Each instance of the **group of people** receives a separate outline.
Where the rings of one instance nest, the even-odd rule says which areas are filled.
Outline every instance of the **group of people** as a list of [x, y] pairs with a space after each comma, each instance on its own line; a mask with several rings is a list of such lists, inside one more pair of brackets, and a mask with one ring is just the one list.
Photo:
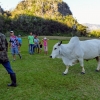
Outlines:
[[[8, 86], [15, 87], [17, 86], [16, 81], [16, 75], [14, 71], [12, 69], [9, 59], [7, 54], [8, 48], [8, 43], [5, 35], [1, 33], [1, 30], [0, 33], [0, 64], [2, 64], [5, 68], [7, 71], [9, 75], [10, 73], [11, 84], [8, 84]], [[15, 62], [16, 58], [16, 54], [19, 55], [20, 59], [22, 58], [19, 52], [20, 52], [20, 47], [22, 43], [22, 41], [20, 37], [20, 34], [18, 37], [14, 35], [14, 33], [15, 32], [11, 31], [10, 32], [9, 47], [10, 47], [12, 55], [13, 55], [13, 59]]]
[[[7, 54], [8, 48], [8, 43], [5, 35], [1, 32], [0, 33], [0, 64], [2, 64], [5, 68], [7, 70], [8, 74], [10, 74], [11, 83], [7, 85], [11, 87], [16, 87], [17, 85], [16, 79], [16, 75], [12, 68]], [[44, 39], [43, 38], [41, 43], [35, 34], [35, 37], [32, 33], [32, 31], [28, 37], [29, 47], [29, 53], [32, 54], [34, 53], [34, 48], [36, 53], [37, 52], [40, 53], [42, 49], [42, 44], [44, 47], [44, 52], [47, 56], [48, 51], [48, 47], [47, 42], [48, 40], [45, 36]], [[14, 32], [12, 31], [10, 31], [9, 47], [10, 47], [12, 55], [13, 55], [13, 59], [15, 62], [16, 58], [16, 55], [19, 55], [20, 60], [22, 57], [20, 53], [20, 48], [22, 44], [22, 40], [20, 35], [18, 35], [18, 37], [14, 35]]]
[[32, 34], [32, 32], [30, 32], [30, 35], [28, 37], [29, 51], [30, 54], [34, 54], [34, 52], [39, 53], [43, 52], [42, 51], [43, 46], [44, 48], [44, 52], [47, 56], [48, 52], [48, 40], [45, 36], [43, 40], [42, 38], [42, 41], [39, 40], [37, 36], [37, 35]]

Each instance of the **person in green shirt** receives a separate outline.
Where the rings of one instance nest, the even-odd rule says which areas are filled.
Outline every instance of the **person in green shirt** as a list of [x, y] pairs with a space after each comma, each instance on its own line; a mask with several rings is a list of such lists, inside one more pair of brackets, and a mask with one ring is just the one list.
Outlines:
[[29, 53], [32, 54], [34, 53], [34, 37], [31, 31], [30, 34], [28, 37], [29, 50]]

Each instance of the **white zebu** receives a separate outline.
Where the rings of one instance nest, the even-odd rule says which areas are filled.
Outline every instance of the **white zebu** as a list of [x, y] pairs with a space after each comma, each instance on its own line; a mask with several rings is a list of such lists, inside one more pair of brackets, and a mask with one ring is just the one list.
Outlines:
[[98, 65], [96, 71], [99, 71], [100, 69], [100, 40], [96, 39], [81, 41], [80, 41], [78, 37], [72, 37], [69, 42], [68, 44], [62, 44], [62, 42], [56, 43], [53, 48], [52, 53], [50, 57], [53, 58], [62, 58], [63, 62], [66, 66], [66, 70], [62, 73], [66, 74], [68, 73], [68, 69], [70, 65], [71, 66], [75, 64], [77, 62], [79, 62], [81, 67], [82, 67], [82, 74], [85, 74], [84, 63], [84, 59], [87, 60], [91, 59], [96, 58], [96, 59], [98, 63]]

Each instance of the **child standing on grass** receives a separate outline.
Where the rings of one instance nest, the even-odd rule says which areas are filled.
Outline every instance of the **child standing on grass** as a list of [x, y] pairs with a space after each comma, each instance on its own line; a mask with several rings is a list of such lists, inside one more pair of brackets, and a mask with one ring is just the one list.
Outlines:
[[48, 39], [45, 37], [44, 36], [43, 43], [44, 48], [44, 52], [47, 56], [48, 52]]
[[18, 44], [19, 42], [18, 47], [19, 52], [20, 52], [20, 48], [22, 44], [22, 42], [21, 35], [18, 35]]
[[34, 48], [37, 54], [38, 52], [39, 54], [39, 40], [37, 36], [34, 37], [34, 42], [35, 48]]

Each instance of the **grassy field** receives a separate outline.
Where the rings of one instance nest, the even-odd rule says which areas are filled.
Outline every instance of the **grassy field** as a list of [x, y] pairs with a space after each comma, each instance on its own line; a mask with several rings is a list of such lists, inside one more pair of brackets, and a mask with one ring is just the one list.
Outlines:
[[[95, 60], [91, 60], [87, 62], [85, 60], [85, 66], [86, 74], [82, 75], [81, 73], [80, 75], [81, 69], [79, 65], [79, 64], [74, 65], [74, 66], [69, 68], [69, 72], [66, 76], [62, 75], [62, 73], [65, 69], [65, 65], [63, 63], [61, 59], [50, 59], [49, 57], [52, 50], [53, 45], [59, 40], [58, 38], [54, 40], [55, 39], [51, 38], [50, 39], [48, 43], [49, 50], [48, 55], [44, 55], [44, 51], [40, 54], [29, 55], [28, 52], [28, 45], [27, 38], [23, 38], [23, 44], [21, 48], [22, 59], [20, 60], [18, 56], [17, 57], [16, 61], [13, 61], [12, 59], [12, 55], [8, 51], [9, 58], [13, 69], [16, 73], [18, 86], [14, 88], [12, 87], [7, 87], [7, 83], [10, 83], [10, 78], [8, 74], [5, 70], [1, 64], [0, 67], [0, 100], [100, 100], [100, 72], [95, 72], [95, 71], [97, 64]], [[63, 43], [68, 43], [68, 39], [67, 41], [63, 40]]]

